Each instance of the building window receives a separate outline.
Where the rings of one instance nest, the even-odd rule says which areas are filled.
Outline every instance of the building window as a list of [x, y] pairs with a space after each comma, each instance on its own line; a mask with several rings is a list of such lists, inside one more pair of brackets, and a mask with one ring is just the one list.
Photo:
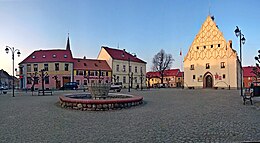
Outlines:
[[132, 66], [129, 66], [129, 72], [132, 72]]
[[134, 80], [136, 84], [137, 82], [137, 77], [134, 77]]
[[27, 72], [31, 72], [31, 64], [27, 64]]
[[196, 79], [196, 77], [197, 76], [193, 75], [193, 79]]
[[59, 71], [59, 63], [55, 63], [55, 71]]
[[221, 68], [225, 68], [225, 62], [221, 62]]
[[119, 82], [119, 76], [117, 76], [116, 79], [117, 82]]
[[48, 71], [48, 64], [44, 64], [44, 71]]
[[45, 78], [45, 84], [49, 84], [49, 76], [48, 76], [46, 77]]
[[123, 65], [123, 72], [126, 72], [126, 67], [127, 66]]
[[33, 54], [32, 58], [35, 59], [36, 58]]
[[67, 71], [68, 71], [69, 67], [69, 64], [65, 64], [64, 70]]
[[135, 73], [137, 73], [137, 66], [135, 66]]
[[211, 45], [211, 48], [213, 48], [213, 45]]
[[210, 69], [210, 64], [208, 63], [206, 63], [206, 69]]
[[222, 77], [223, 77], [224, 80], [225, 78], [225, 74], [224, 73]]
[[123, 83], [126, 83], [126, 77], [124, 75], [123, 79]]
[[87, 85], [88, 82], [86, 81], [88, 80], [84, 80], [84, 85]]
[[53, 54], [53, 58], [56, 58], [56, 56], [57, 55]]
[[116, 71], [119, 72], [119, 65], [116, 65]]
[[190, 67], [190, 70], [194, 70], [194, 65], [193, 63]]
[[206, 49], [206, 46], [204, 46], [204, 49]]
[[83, 75], [84, 71], [82, 70], [77, 70], [76, 73], [76, 75]]
[[41, 57], [45, 58], [47, 56], [44, 55]]
[[220, 44], [218, 44], [218, 47], [220, 47]]
[[34, 64], [34, 71], [38, 71], [38, 64]]
[[140, 73], [143, 73], [142, 67], [140, 67]]
[[80, 80], [76, 80], [77, 85], [81, 85], [79, 84], [80, 82]]
[[64, 58], [67, 58], [67, 55], [65, 53]]
[[198, 45], [197, 48], [198, 49], [199, 49]]
[[27, 84], [32, 84], [32, 82], [31, 77], [27, 77]]

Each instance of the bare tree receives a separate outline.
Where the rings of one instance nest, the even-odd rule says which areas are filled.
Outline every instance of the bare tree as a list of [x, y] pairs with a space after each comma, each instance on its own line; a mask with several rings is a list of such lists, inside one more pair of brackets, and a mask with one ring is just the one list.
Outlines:
[[258, 50], [258, 56], [255, 57], [256, 62], [257, 60], [256, 67], [253, 68], [251, 72], [254, 74], [255, 74], [256, 80], [256, 82], [259, 77], [260, 79], [260, 65], [259, 67], [260, 59], [260, 50]]
[[165, 52], [162, 48], [161, 51], [156, 54], [153, 59], [153, 69], [154, 71], [158, 71], [160, 75], [161, 82], [163, 85], [164, 70], [165, 72], [165, 70], [170, 68], [172, 63], [174, 60], [171, 54], [169, 54], [165, 53]]

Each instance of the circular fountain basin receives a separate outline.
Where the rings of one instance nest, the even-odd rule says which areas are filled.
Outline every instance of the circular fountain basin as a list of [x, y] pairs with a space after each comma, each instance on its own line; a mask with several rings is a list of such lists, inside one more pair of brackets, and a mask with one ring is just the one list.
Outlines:
[[65, 108], [69, 108], [79, 110], [85, 110], [102, 111], [119, 109], [128, 108], [139, 105], [143, 103], [143, 97], [126, 94], [121, 94], [109, 93], [107, 97], [103, 99], [104, 98], [97, 99], [93, 99], [90, 93], [85, 93], [87, 94], [70, 94], [64, 95], [59, 97], [61, 107]]

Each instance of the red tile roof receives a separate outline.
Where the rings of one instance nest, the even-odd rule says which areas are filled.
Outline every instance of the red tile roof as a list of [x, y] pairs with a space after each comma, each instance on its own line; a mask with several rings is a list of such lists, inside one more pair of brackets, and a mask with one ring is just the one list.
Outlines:
[[146, 62], [129, 53], [124, 50], [116, 49], [111, 48], [102, 46], [102, 48], [104, 48], [113, 59], [120, 60], [128, 61], [130, 58], [130, 61], [142, 63], [146, 63]]
[[177, 76], [175, 77], [184, 77], [184, 72], [178, 72]]
[[89, 59], [84, 59], [74, 58], [74, 69], [83, 70], [97, 70], [108, 71], [112, 71], [112, 70], [109, 66], [105, 60], [101, 60]]
[[[183, 74], [184, 73], [179, 71], [181, 70], [177, 69], [169, 69], [164, 71], [164, 76], [174, 76], [181, 77]], [[150, 77], [160, 77], [160, 75], [158, 71], [156, 72], [147, 72], [147, 74], [146, 75]]]
[[[252, 73], [254, 66], [249, 66], [247, 67], [243, 67], [243, 76], [246, 77], [255, 77], [255, 75], [256, 74]], [[260, 71], [259, 70], [259, 72], [260, 72]]]
[[35, 63], [52, 62], [73, 62], [73, 59], [72, 54], [70, 50], [55, 49], [53, 50], [39, 50], [35, 51], [26, 58], [20, 63], [18, 64], [27, 63]]

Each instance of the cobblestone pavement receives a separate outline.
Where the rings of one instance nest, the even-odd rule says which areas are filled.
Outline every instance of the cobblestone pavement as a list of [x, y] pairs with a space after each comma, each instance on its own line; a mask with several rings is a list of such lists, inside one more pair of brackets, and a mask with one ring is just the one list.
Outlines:
[[[57, 104], [59, 95], [64, 94], [60, 91], [54, 92], [54, 96], [31, 96], [31, 93], [15, 93], [16, 97], [12, 97], [11, 93], [0, 95], [0, 142], [55, 142], [125, 142], [206, 142], [231, 142], [254, 141], [260, 141], [260, 110], [255, 106], [248, 103], [244, 106], [238, 90], [215, 90], [203, 89], [199, 90], [165, 89], [150, 89], [152, 90], [140, 91], [132, 90], [130, 94], [137, 95], [143, 95], [145, 104], [134, 108], [110, 111], [79, 111], [60, 108]], [[127, 93], [126, 89], [123, 93]]]

